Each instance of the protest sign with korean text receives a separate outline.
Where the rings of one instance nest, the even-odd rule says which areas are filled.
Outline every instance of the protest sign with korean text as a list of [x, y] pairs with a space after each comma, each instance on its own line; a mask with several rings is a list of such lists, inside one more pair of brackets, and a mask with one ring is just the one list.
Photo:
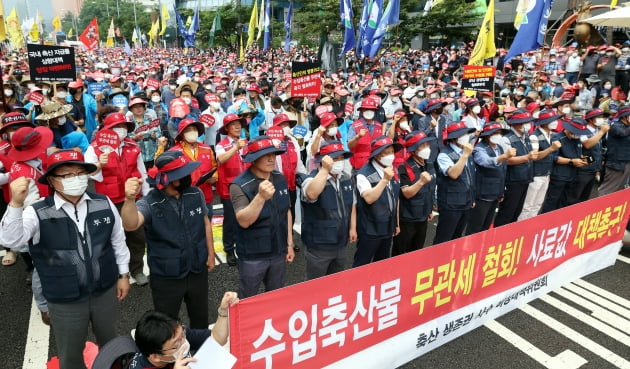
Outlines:
[[319, 97], [321, 94], [321, 67], [319, 63], [301, 62], [292, 62], [291, 79], [291, 97]]
[[490, 92], [494, 91], [494, 79], [496, 71], [496, 67], [482, 66], [465, 65], [463, 74], [461, 80], [461, 87], [466, 90], [483, 91]]
[[76, 80], [75, 54], [73, 47], [34, 44], [28, 43], [27, 50], [30, 76], [33, 81], [45, 81], [68, 82]]

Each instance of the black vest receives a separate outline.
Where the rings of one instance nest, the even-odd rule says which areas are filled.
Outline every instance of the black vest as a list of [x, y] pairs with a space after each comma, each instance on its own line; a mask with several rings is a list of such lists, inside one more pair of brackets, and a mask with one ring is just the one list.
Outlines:
[[[340, 178], [339, 185], [339, 192], [328, 180], [316, 202], [312, 203], [301, 201], [304, 217], [302, 225], [302, 240], [308, 248], [327, 250], [336, 250], [347, 246], [350, 226], [350, 218], [352, 209], [354, 185], [348, 176], [344, 175]], [[315, 177], [319, 171], [319, 168], [312, 171], [310, 175], [311, 178]]]
[[[576, 159], [581, 157], [582, 144], [579, 139], [569, 139], [566, 135], [564, 131], [554, 134], [552, 141], [560, 140], [562, 145], [558, 152], [558, 156], [571, 159]], [[570, 164], [562, 164], [554, 163], [552, 170], [551, 179], [566, 182], [571, 182], [575, 179], [577, 172], [577, 168]]]
[[189, 187], [183, 191], [177, 202], [180, 210], [176, 211], [166, 194], [159, 190], [153, 188], [145, 198], [151, 209], [151, 224], [145, 224], [145, 231], [147, 243], [147, 258], [151, 274], [167, 279], [180, 279], [185, 277], [190, 273], [200, 273], [207, 269], [206, 264], [208, 256], [205, 229], [205, 215], [202, 209], [205, 205], [200, 190], [196, 187]]
[[630, 162], [630, 126], [626, 126], [622, 122], [616, 121], [612, 124], [608, 133], [607, 144], [607, 158], [606, 167], [616, 170], [623, 171], [626, 163]]
[[[546, 176], [550, 175], [552, 168], [554, 160], [554, 156], [553, 153], [548, 155], [544, 158], [533, 162], [533, 166], [534, 176]], [[548, 141], [543, 132], [542, 128], [538, 128], [532, 133], [538, 138], [539, 148], [539, 153], [547, 149], [551, 146], [550, 142]]]
[[[498, 200], [503, 197], [505, 186], [505, 180], [507, 168], [507, 164], [505, 161], [496, 166], [489, 168], [475, 164], [476, 169], [475, 178], [476, 199], [487, 201], [493, 201]], [[503, 148], [499, 145], [496, 146], [499, 152], [498, 156], [490, 145], [484, 141], [480, 141], [477, 146], [483, 149], [491, 158], [495, 158], [503, 154]]]
[[[239, 258], [246, 260], [264, 259], [287, 253], [288, 241], [288, 221], [287, 216], [290, 206], [289, 194], [286, 180], [281, 173], [273, 171], [270, 178], [275, 188], [275, 192], [272, 198], [265, 203], [256, 221], [247, 228], [242, 228], [237, 221], [238, 230], [236, 237], [237, 244], [236, 249]], [[232, 183], [240, 186], [250, 203], [258, 192], [259, 182], [249, 169], [238, 176]]]
[[[407, 222], [423, 222], [427, 220], [428, 216], [432, 211], [433, 201], [433, 193], [431, 190], [435, 184], [435, 176], [432, 176], [432, 180], [421, 187], [419, 191], [412, 197], [408, 199], [401, 192], [399, 197], [400, 199], [400, 220]], [[431, 173], [427, 167], [423, 167], [410, 156], [399, 168], [399, 172], [401, 176], [401, 187], [405, 185], [411, 186], [418, 181], [422, 172], [427, 171]], [[413, 174], [414, 178], [409, 178], [408, 171]], [[407, 182], [407, 177], [410, 180]]]
[[[397, 201], [399, 196], [400, 184], [398, 180], [392, 179], [383, 191], [380, 197], [373, 204], [367, 204], [357, 191], [357, 233], [359, 237], [365, 237], [369, 239], [381, 239], [393, 236], [397, 222]], [[373, 187], [377, 185], [381, 178], [371, 160], [356, 173], [364, 175]]]
[[[444, 175], [440, 167], [437, 171], [437, 196], [438, 208], [444, 210], [461, 210], [469, 209], [472, 205], [475, 195], [474, 180], [475, 172], [474, 162], [471, 155], [468, 160], [460, 176], [456, 179], [452, 179], [448, 175]], [[449, 156], [449, 158], [456, 164], [460, 157], [449, 144], [443, 148], [441, 152]]]
[[[534, 173], [533, 170], [533, 165], [531, 161], [528, 161], [524, 163], [516, 165], [509, 165], [507, 171], [506, 182], [532, 182]], [[514, 131], [511, 130], [503, 136], [509, 139], [511, 147], [516, 149], [516, 156], [522, 156], [527, 154], [533, 150], [528, 135], [526, 134], [521, 138], [518, 137]]]
[[112, 287], [117, 281], [118, 269], [111, 241], [115, 218], [109, 202], [104, 195], [89, 193], [90, 200], [86, 200], [87, 206], [84, 235], [80, 234], [76, 225], [63, 209], [56, 210], [53, 195], [32, 205], [39, 219], [40, 243], [30, 246], [30, 253], [41, 280], [44, 297], [50, 302], [55, 303], [79, 302], [89, 299], [91, 295], [100, 295]]

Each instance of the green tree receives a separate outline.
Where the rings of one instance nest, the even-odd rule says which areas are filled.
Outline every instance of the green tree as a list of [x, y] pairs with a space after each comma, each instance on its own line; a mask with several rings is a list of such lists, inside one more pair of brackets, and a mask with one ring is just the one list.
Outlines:
[[441, 36], [450, 42], [470, 39], [473, 32], [480, 27], [476, 24], [484, 15], [476, 10], [477, 6], [474, 2], [470, 3], [460, 0], [443, 0], [433, 7], [427, 15], [420, 14], [412, 19], [408, 23], [406, 31], [414, 35], [421, 33], [427, 36]]

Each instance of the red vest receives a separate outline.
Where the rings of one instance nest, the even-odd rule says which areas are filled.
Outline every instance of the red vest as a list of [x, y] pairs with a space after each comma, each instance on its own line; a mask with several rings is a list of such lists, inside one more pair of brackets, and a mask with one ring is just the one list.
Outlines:
[[[3, 165], [4, 169], [2, 171], [5, 173], [9, 173], [13, 162], [12, 160], [8, 158], [7, 154], [11, 146], [9, 142], [3, 139], [0, 143], [0, 161]], [[1, 186], [0, 187], [2, 191], [5, 202], [8, 203], [10, 200], [10, 189], [8, 183]]]
[[[229, 159], [223, 163], [218, 163], [218, 171], [217, 192], [222, 199], [230, 200], [229, 188], [229, 184], [240, 174], [249, 168], [250, 163], [245, 163], [243, 162], [239, 152], [237, 152]], [[227, 151], [231, 150], [236, 143], [231, 141], [229, 137], [226, 137], [218, 143]], [[243, 149], [243, 156], [246, 152], [246, 146]]]
[[[216, 167], [216, 164], [214, 154], [210, 146], [203, 144], [197, 144], [197, 159], [190, 157], [188, 158], [193, 161], [198, 161], [202, 164], [195, 170], [191, 174], [192, 185], [195, 186], [197, 182], [201, 177], [209, 172]], [[213, 198], [212, 184], [206, 183], [202, 183], [201, 185], [197, 186], [202, 190], [207, 204], [212, 204]], [[179, 151], [186, 155], [182, 145], [179, 141], [175, 146], [169, 150]]]
[[[120, 157], [115, 151], [110, 153], [107, 165], [102, 168], [103, 182], [95, 181], [95, 189], [97, 193], [107, 195], [115, 205], [125, 200], [125, 183], [127, 179], [134, 177], [141, 178], [141, 174], [137, 166], [137, 159], [140, 154], [140, 148], [136, 143], [125, 137]], [[94, 142], [92, 145], [98, 158], [102, 153]]]
[[358, 140], [357, 144], [350, 150], [355, 154], [350, 158], [350, 162], [353, 168], [358, 170], [367, 163], [371, 152], [371, 143], [373, 139], [382, 135], [382, 128], [381, 123], [374, 121], [374, 131], [371, 135], [366, 123], [362, 119], [353, 122], [352, 126], [357, 134], [359, 133], [361, 129], [366, 129], [368, 132]]
[[297, 164], [299, 153], [291, 139], [286, 140], [287, 147], [285, 153], [281, 154], [282, 166], [281, 170], [287, 181], [287, 185], [289, 190], [294, 191], [296, 190], [296, 182]]
[[[21, 177], [25, 177], [30, 178], [34, 180], [39, 191], [39, 197], [46, 197], [50, 195], [50, 187], [46, 184], [42, 184], [38, 182], [39, 178], [43, 175], [43, 173], [24, 162], [15, 162], [10, 166], [9, 183]], [[10, 192], [8, 195], [10, 202]]]

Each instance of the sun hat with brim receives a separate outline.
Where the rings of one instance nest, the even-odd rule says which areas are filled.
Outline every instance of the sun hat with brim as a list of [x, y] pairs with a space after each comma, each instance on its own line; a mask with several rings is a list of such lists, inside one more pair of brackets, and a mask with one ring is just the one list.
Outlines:
[[293, 128], [297, 123], [297, 121], [295, 120], [290, 119], [288, 115], [283, 113], [276, 115], [273, 120], [273, 126], [278, 126], [283, 123], [285, 123], [285, 122], [289, 124], [290, 128]]
[[323, 97], [320, 101], [319, 104], [321, 105], [332, 102], [332, 99], [330, 97], [326, 96], [327, 97]]
[[498, 132], [503, 135], [504, 134], [506, 134], [509, 130], [505, 129], [500, 123], [492, 121], [485, 125], [484, 126], [481, 133], [480, 132], [480, 137], [489, 136], [490, 136]]
[[343, 155], [345, 160], [355, 155], [351, 152], [345, 151], [342, 142], [335, 140], [331, 141], [327, 141], [327, 143], [321, 147], [314, 159], [314, 163], [320, 163], [323, 157], [327, 155], [333, 159]]
[[469, 108], [475, 105], [480, 103], [481, 102], [477, 99], [475, 98], [471, 98], [463, 102], [465, 103], [466, 108]]
[[521, 109], [516, 110], [514, 113], [506, 123], [509, 125], [520, 124], [531, 122], [535, 119], [533, 117], [527, 110]]
[[26, 117], [23, 113], [17, 112], [11, 112], [5, 114], [2, 119], [2, 128], [0, 128], [0, 134], [4, 134], [8, 128], [31, 127], [36, 127], [29, 119], [28, 121]]
[[109, 94], [109, 97], [112, 97], [119, 94], [126, 95], [130, 94], [129, 93], [129, 92], [120, 88], [113, 88]]
[[420, 145], [424, 143], [436, 140], [436, 138], [427, 136], [425, 132], [418, 130], [417, 131], [413, 131], [408, 134], [405, 139], [404, 144], [408, 152], [415, 152]]
[[191, 161], [180, 151], [166, 151], [155, 159], [155, 164], [147, 173], [147, 181], [150, 185], [155, 186], [159, 191], [167, 187], [169, 183], [185, 177], [190, 174], [201, 165], [201, 161]]
[[148, 102], [138, 97], [134, 97], [136, 98], [133, 98], [129, 101], [128, 106], [130, 108], [135, 105], [140, 104], [144, 105], [146, 108], [147, 103]]
[[135, 128], [135, 123], [131, 122], [127, 120], [125, 115], [121, 113], [116, 112], [106, 116], [103, 122], [103, 129], [111, 129], [115, 126], [126, 122], [128, 132], [132, 132]]
[[617, 113], [614, 117], [614, 119], [618, 119], [630, 115], [630, 105], [619, 107]]
[[227, 135], [227, 131], [226, 129], [229, 124], [233, 122], [238, 121], [241, 123], [241, 127], [244, 128], [246, 127], [247, 123], [246, 119], [238, 116], [237, 114], [227, 114], [224, 118], [222, 127], [218, 130], [220, 134], [222, 134]]
[[429, 113], [434, 110], [440, 107], [447, 105], [447, 103], [439, 98], [437, 98], [430, 100], [427, 104], [426, 108], [424, 110], [425, 113]]
[[37, 120], [48, 120], [56, 118], [64, 115], [70, 112], [74, 107], [70, 104], [60, 104], [55, 101], [48, 101], [41, 104], [42, 113], [34, 118]]
[[444, 129], [442, 135], [442, 139], [444, 143], [448, 140], [458, 138], [463, 135], [468, 134], [475, 132], [475, 128], [471, 128], [467, 126], [465, 122], [461, 121], [450, 124]]
[[371, 146], [372, 150], [369, 158], [372, 159], [383, 151], [390, 146], [393, 147], [395, 152], [400, 151], [403, 147], [403, 145], [399, 143], [394, 143], [390, 137], [386, 136], [381, 136], [376, 138], [371, 142]]
[[199, 137], [200, 136], [204, 134], [205, 134], [205, 126], [201, 122], [193, 120], [194, 119], [189, 118], [185, 118], [179, 122], [178, 129], [178, 133], [175, 139], [177, 141], [181, 140], [182, 138], [183, 132], [187, 127], [192, 126], [196, 127], [198, 132]]
[[176, 87], [175, 94], [178, 98], [179, 97], [181, 93], [181, 90], [187, 87], [191, 90], [193, 95], [194, 95], [197, 90], [198, 86], [198, 84], [194, 82], [188, 81], [181, 83], [177, 88]]
[[565, 92], [551, 105], [554, 107], [561, 106], [559, 105], [572, 104], [575, 100], [575, 96], [573, 93], [569, 92]]
[[333, 121], [336, 121], [339, 126], [343, 123], [343, 119], [338, 117], [333, 113], [329, 112], [323, 114], [320, 118], [320, 125], [325, 128], [329, 126]]
[[128, 336], [120, 336], [111, 340], [99, 349], [98, 353], [93, 362], [92, 369], [126, 368], [128, 364], [132, 361], [135, 355], [139, 350], [136, 345], [134, 340]]
[[12, 147], [7, 154], [9, 158], [15, 161], [24, 161], [36, 158], [50, 146], [53, 140], [53, 132], [47, 127], [40, 126], [35, 128], [29, 127], [22, 127], [16, 130], [11, 139]]
[[557, 111], [552, 109], [546, 109], [539, 112], [539, 116], [538, 119], [534, 120], [534, 125], [537, 126], [545, 125], [557, 120], [562, 116], [558, 114], [557, 115]]
[[97, 170], [97, 166], [94, 164], [85, 162], [84, 157], [82, 153], [71, 149], [59, 150], [48, 155], [46, 159], [47, 169], [45, 173], [38, 179], [39, 183], [48, 184], [47, 178], [54, 173], [55, 169], [62, 165], [78, 165], [83, 166], [88, 173], [92, 173]]
[[596, 108], [594, 109], [592, 109], [586, 112], [583, 117], [586, 120], [591, 119], [604, 115], [604, 111], [602, 109]]
[[243, 157], [243, 162], [251, 163], [255, 161], [261, 157], [270, 154], [281, 154], [285, 152], [285, 150], [275, 146], [272, 140], [269, 136], [263, 135], [264, 136], [259, 136], [249, 142], [247, 146], [247, 153]]
[[569, 121], [562, 121], [563, 128], [569, 131], [574, 134], [579, 135], [588, 135], [590, 131], [587, 128], [587, 123], [584, 119], [580, 118], [574, 118]]
[[29, 111], [29, 109], [25, 108], [22, 104], [18, 103], [14, 103], [16, 104], [11, 104], [9, 105], [10, 109], [10, 111], [23, 113], [24, 115], [28, 115]]
[[593, 74], [586, 78], [586, 80], [587, 82], [592, 83], [596, 83], [601, 82], [601, 80], [597, 74]]

